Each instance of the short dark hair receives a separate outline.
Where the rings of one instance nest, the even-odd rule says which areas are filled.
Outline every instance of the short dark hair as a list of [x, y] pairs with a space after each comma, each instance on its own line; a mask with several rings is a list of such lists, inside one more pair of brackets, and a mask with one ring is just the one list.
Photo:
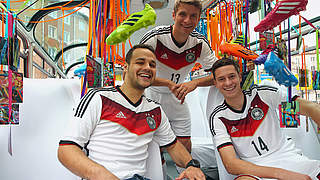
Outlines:
[[174, 13], [176, 13], [177, 12], [180, 5], [182, 3], [195, 6], [195, 7], [199, 9], [199, 10], [201, 14], [202, 9], [202, 5], [200, 0], [175, 0], [174, 9]]
[[131, 59], [132, 57], [132, 53], [133, 55], [134, 50], [139, 49], [139, 48], [146, 49], [150, 50], [154, 55], [155, 53], [155, 51], [153, 47], [149, 45], [145, 44], [136, 44], [138, 45], [134, 45], [131, 49], [130, 48], [126, 55], [125, 62], [126, 60], [126, 63], [130, 64]]
[[215, 80], [216, 76], [215, 78], [215, 72], [218, 68], [229, 65], [233, 65], [238, 74], [240, 73], [240, 69], [238, 64], [239, 63], [230, 58], [224, 57], [222, 57], [222, 58], [215, 62], [212, 67], [211, 70], [212, 73], [214, 77]]

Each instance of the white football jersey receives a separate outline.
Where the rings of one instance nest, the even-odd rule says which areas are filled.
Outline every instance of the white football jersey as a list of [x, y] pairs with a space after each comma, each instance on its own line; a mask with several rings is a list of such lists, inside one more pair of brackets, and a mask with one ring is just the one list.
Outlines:
[[68, 125], [64, 136], [60, 142], [60, 146], [71, 144], [76, 145], [87, 150], [89, 158], [102, 165], [111, 172], [121, 179], [132, 177], [135, 174], [145, 175], [146, 166], [146, 160], [148, 156], [147, 150], [149, 141], [154, 140], [162, 146], [167, 146], [176, 141], [176, 138], [171, 129], [167, 118], [158, 104], [144, 96], [135, 104], [118, 88], [108, 87], [110, 88], [104, 88], [91, 90], [83, 97], [78, 105], [74, 110], [75, 113], [73, 118]]
[[277, 113], [277, 109], [281, 101], [281, 93], [277, 88], [268, 86], [258, 86], [254, 85], [249, 91], [244, 91], [245, 99], [243, 109], [239, 111], [234, 109], [228, 105], [225, 101], [213, 110], [209, 118], [210, 129], [214, 137], [215, 142], [218, 149], [228, 145], [233, 145], [240, 158], [262, 157], [279, 149], [285, 140], [285, 136], [280, 129], [279, 124], [279, 119]]
[[[156, 76], [162, 78], [170, 80], [178, 84], [179, 83], [184, 82], [189, 73], [192, 69], [196, 62], [198, 62], [202, 65], [204, 69], [210, 69], [216, 60], [216, 59], [207, 39], [203, 35], [199, 33], [194, 30], [189, 36], [186, 42], [182, 47], [178, 47], [174, 42], [172, 38], [172, 26], [168, 25], [169, 26], [159, 26], [151, 30], [144, 35], [140, 42], [140, 43], [147, 44], [151, 45], [155, 50], [157, 61]], [[150, 88], [156, 89], [160, 92], [170, 92], [167, 87], [153, 86]]]

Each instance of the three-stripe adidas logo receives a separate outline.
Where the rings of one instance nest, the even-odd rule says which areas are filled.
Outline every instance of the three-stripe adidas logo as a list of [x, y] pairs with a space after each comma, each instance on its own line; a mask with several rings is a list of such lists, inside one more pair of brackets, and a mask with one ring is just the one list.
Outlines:
[[121, 110], [116, 116], [118, 118], [122, 118], [126, 119], [126, 117]]
[[231, 131], [231, 133], [233, 133], [239, 130], [234, 126], [232, 126]]
[[257, 54], [252, 51], [247, 49], [239, 49], [238, 51], [242, 53], [247, 56], [252, 55], [254, 55]]
[[160, 57], [163, 59], [168, 59], [168, 57], [166, 53], [165, 53]]
[[308, 0], [282, 0], [277, 2], [275, 6], [269, 14], [262, 20], [260, 22], [254, 29], [254, 31], [259, 32], [263, 32], [267, 30], [271, 30], [272, 29], [288, 18], [292, 15], [298, 15], [300, 11], [305, 10], [308, 2]]
[[133, 15], [122, 24], [125, 25], [133, 26], [135, 23], [136, 22], [140, 19], [138, 18], [140, 18], [144, 15], [140, 15], [136, 14], [137, 15]]
[[281, 14], [289, 14], [291, 11], [292, 10], [296, 8], [300, 5], [301, 2], [297, 1], [292, 1], [294, 2], [281, 2], [283, 3], [279, 4], [279, 7], [277, 11], [276, 12], [276, 13]]

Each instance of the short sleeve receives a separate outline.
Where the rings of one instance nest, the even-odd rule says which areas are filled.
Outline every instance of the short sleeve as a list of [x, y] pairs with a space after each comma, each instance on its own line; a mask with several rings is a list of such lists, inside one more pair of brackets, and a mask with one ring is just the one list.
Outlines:
[[256, 89], [260, 90], [258, 91], [259, 95], [263, 100], [265, 102], [271, 105], [271, 107], [278, 107], [279, 104], [281, 104], [281, 102], [286, 101], [286, 96], [283, 96], [283, 94], [285, 95], [281, 89], [281, 88], [271, 86], [263, 85], [264, 86], [260, 86]]
[[155, 33], [153, 32], [157, 30], [156, 29], [152, 29], [154, 30], [151, 30], [145, 34], [143, 36], [140, 41], [140, 44], [147, 44], [151, 46], [155, 49], [156, 49], [157, 37], [157, 35], [150, 35]]
[[161, 147], [164, 146], [168, 145], [175, 141], [176, 137], [173, 132], [171, 128], [170, 124], [167, 117], [161, 107], [161, 122], [159, 127], [156, 131], [154, 135], [154, 139]]
[[209, 42], [203, 41], [202, 46], [202, 50], [199, 61], [201, 65], [202, 65], [205, 70], [210, 69], [214, 63], [215, 62], [217, 61], [217, 57], [216, 59], [215, 55], [210, 46], [208, 43]]
[[213, 138], [214, 142], [218, 150], [226, 145], [232, 144], [232, 142], [229, 134], [228, 133], [226, 128], [222, 121], [216, 116], [214, 116], [212, 122], [213, 120], [213, 126], [211, 132], [212, 130]]
[[80, 101], [77, 106], [73, 109], [74, 114], [72, 118], [71, 117], [68, 123], [67, 123], [64, 135], [60, 142], [60, 145], [63, 145], [65, 143], [70, 144], [74, 143], [82, 148], [83, 148], [86, 143], [88, 142], [91, 135], [96, 126], [100, 119], [101, 114], [101, 110], [102, 104], [100, 95], [97, 93], [92, 92], [94, 91], [89, 91]]

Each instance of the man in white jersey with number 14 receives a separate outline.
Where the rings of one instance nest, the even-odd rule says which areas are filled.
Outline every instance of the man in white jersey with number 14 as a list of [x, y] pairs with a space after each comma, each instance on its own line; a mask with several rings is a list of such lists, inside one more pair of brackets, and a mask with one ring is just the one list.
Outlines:
[[[258, 179], [258, 177], [266, 179], [295, 180], [316, 180], [320, 179], [320, 161], [308, 159], [299, 149], [295, 148], [293, 140], [286, 137], [280, 129], [279, 123], [279, 119], [277, 110], [282, 98], [281, 90], [276, 87], [255, 85], [247, 91], [242, 91], [240, 86], [241, 78], [238, 64], [233, 60], [226, 58], [222, 58], [213, 65], [212, 70], [216, 87], [224, 97], [224, 101], [213, 109], [209, 118], [209, 123], [210, 129], [213, 135], [215, 144], [227, 171], [231, 174], [236, 175], [241, 175], [236, 179]], [[295, 95], [291, 100], [299, 102], [300, 114], [311, 117], [320, 126], [320, 105], [303, 99]]]
[[190, 138], [191, 134], [191, 124], [190, 113], [187, 104], [184, 102], [185, 96], [199, 86], [208, 86], [212, 85], [212, 76], [205, 77], [186, 82], [184, 82], [189, 73], [192, 69], [196, 62], [198, 62], [202, 65], [204, 69], [209, 69], [215, 60], [215, 57], [207, 40], [204, 36], [194, 30], [196, 27], [199, 21], [202, 8], [200, 0], [175, 0], [173, 15], [174, 25], [160, 26], [153, 29], [144, 35], [140, 43], [148, 44], [155, 48], [157, 60], [157, 77], [154, 84], [146, 92], [146, 96], [154, 100], [158, 101], [166, 114], [167, 115], [172, 128], [179, 141], [183, 143], [186, 148], [191, 152], [191, 142]]

